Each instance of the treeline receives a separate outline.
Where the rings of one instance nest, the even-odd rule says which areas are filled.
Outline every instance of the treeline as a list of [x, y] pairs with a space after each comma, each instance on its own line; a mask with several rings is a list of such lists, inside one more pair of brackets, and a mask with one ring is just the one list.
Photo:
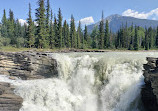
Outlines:
[[92, 49], [121, 49], [136, 50], [143, 49], [147, 50], [158, 47], [158, 28], [156, 29], [151, 28], [153, 27], [148, 28], [144, 28], [137, 26], [131, 25], [129, 28], [127, 23], [122, 25], [118, 31], [119, 32], [113, 33], [110, 29], [109, 25], [108, 20], [104, 21], [104, 17], [102, 12], [102, 18], [100, 22], [99, 27], [95, 27], [91, 33], [88, 33], [86, 24], [83, 31], [82, 29], [82, 25], [80, 21], [79, 22], [77, 28], [76, 26], [74, 17], [71, 14], [71, 19], [70, 24], [65, 20], [63, 21], [62, 13], [60, 7], [57, 15], [53, 14], [53, 12], [51, 9], [49, 0], [45, 1], [46, 0], [38, 0], [38, 7], [35, 14], [36, 18], [35, 20], [32, 19], [31, 6], [31, 4], [29, 4], [29, 9], [27, 21], [28, 22], [23, 25], [22, 26], [18, 19], [16, 20], [15, 20], [13, 11], [11, 10], [9, 11], [9, 15], [8, 19], [6, 16], [6, 12], [4, 9], [3, 16], [0, 26], [0, 46], [12, 46], [16, 47], [39, 48], [52, 48], [50, 49], [59, 48], [66, 48], [87, 49], [85, 48]]

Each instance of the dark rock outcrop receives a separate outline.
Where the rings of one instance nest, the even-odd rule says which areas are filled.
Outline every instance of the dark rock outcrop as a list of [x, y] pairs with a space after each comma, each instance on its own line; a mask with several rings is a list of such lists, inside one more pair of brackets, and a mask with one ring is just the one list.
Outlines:
[[158, 111], [158, 58], [153, 58], [149, 57], [151, 58], [147, 58], [148, 63], [146, 64], [144, 64], [144, 74], [143, 74], [145, 78], [144, 80], [145, 82], [144, 88], [143, 86], [142, 90], [142, 101], [147, 111]]
[[57, 67], [57, 63], [56, 60], [52, 59], [47, 53], [29, 52], [24, 52], [12, 53], [0, 52], [0, 74], [7, 75], [11, 76], [12, 78], [15, 77], [19, 77], [24, 80], [33, 79], [37, 79], [48, 78], [53, 77], [58, 75]]
[[[48, 53], [31, 52], [29, 51], [27, 52], [20, 52], [14, 53], [0, 52], [0, 74], [9, 76], [10, 79], [15, 79], [20, 78], [24, 80], [37, 79], [47, 78], [54, 77], [58, 76], [57, 65], [57, 61], [50, 57]], [[0, 111], [19, 111], [20, 107], [21, 108], [23, 100], [22, 98], [14, 94], [14, 86], [13, 86], [8, 83], [6, 83], [0, 82]]]
[[8, 83], [0, 82], [0, 111], [19, 111], [20, 107], [21, 108], [23, 100], [22, 98], [14, 94], [14, 86], [13, 86]]

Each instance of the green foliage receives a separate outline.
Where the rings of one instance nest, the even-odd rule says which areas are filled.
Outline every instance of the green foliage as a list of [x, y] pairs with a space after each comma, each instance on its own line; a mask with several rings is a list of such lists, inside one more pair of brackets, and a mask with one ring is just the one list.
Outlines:
[[[88, 49], [92, 48], [93, 49], [115, 49], [124, 50], [126, 49], [131, 50], [135, 50], [144, 49], [146, 50], [158, 48], [158, 27], [155, 29], [151, 27], [147, 29], [145, 29], [141, 27], [133, 27], [133, 23], [131, 26], [128, 26], [127, 22], [122, 22], [122, 25], [119, 30], [115, 33], [111, 32], [108, 21], [104, 24], [104, 16], [102, 11], [102, 17], [98, 27], [95, 27], [92, 33], [88, 33], [87, 25], [82, 32], [81, 23], [80, 21], [77, 28], [75, 26], [76, 24], [73, 15], [71, 17], [70, 26], [65, 19], [64, 23], [60, 7], [58, 12], [57, 19], [55, 15], [54, 16], [54, 21], [53, 18], [53, 11], [49, 9], [51, 9], [49, 0], [42, 0], [38, 0], [38, 7], [36, 10], [36, 24], [32, 18], [31, 11], [31, 4], [29, 4], [29, 10], [27, 22], [23, 25], [20, 23], [18, 19], [16, 21], [14, 18], [14, 14], [12, 10], [9, 10], [9, 15], [8, 19], [6, 16], [6, 12], [4, 9], [2, 20], [0, 24], [0, 47], [6, 46], [19, 47], [17, 48], [25, 47], [34, 48], [32, 47], [41, 48], [38, 50], [43, 50], [44, 48], [59, 49], [65, 48]], [[47, 3], [45, 7], [45, 1]]]
[[60, 46], [57, 44], [59, 44], [58, 39], [58, 33], [57, 20], [55, 14], [54, 17], [54, 23], [53, 27], [55, 38], [54, 39], [55, 43], [55, 47], [56, 47]]
[[139, 48], [139, 46], [138, 41], [139, 43], [138, 38], [138, 29], [135, 25], [135, 31], [134, 44], [134, 50], [138, 50]]
[[66, 48], [70, 47], [70, 43], [69, 32], [69, 25], [68, 25], [66, 20], [64, 21], [63, 30], [63, 37], [62, 44], [63, 42], [63, 47], [68, 47]]
[[62, 20], [61, 9], [59, 8], [58, 14], [58, 18], [57, 31], [57, 35], [58, 39], [57, 37], [58, 41], [58, 46], [59, 48], [63, 47], [62, 34]]
[[77, 48], [77, 44], [76, 33], [75, 24], [75, 20], [73, 16], [74, 15], [71, 15], [71, 19], [70, 28], [70, 38], [71, 44], [71, 48]]
[[95, 27], [92, 32], [91, 35], [92, 40], [92, 44], [91, 47], [95, 49], [95, 48], [99, 48], [98, 44], [99, 46], [98, 41], [99, 34], [98, 27]]
[[81, 24], [80, 20], [79, 23], [77, 31], [77, 48], [80, 49], [81, 47], [82, 34]]
[[100, 21], [99, 30], [99, 48], [102, 49], [104, 48], [104, 33], [105, 35], [104, 26], [104, 20], [103, 11], [102, 13], [102, 20]]
[[46, 24], [45, 23], [46, 17], [45, 13], [44, 0], [39, 0], [38, 2], [39, 8], [36, 9], [36, 21], [38, 25], [37, 26], [37, 47], [40, 48], [44, 48], [48, 47], [47, 39], [45, 38], [47, 38], [46, 31]]
[[157, 28], [156, 39], [156, 43], [155, 44], [158, 49], [158, 26]]
[[53, 49], [55, 46], [55, 34], [53, 24], [53, 14], [51, 9], [51, 17], [50, 24], [50, 28], [49, 32], [50, 30], [49, 35], [49, 44], [51, 49]]
[[33, 31], [34, 26], [31, 14], [31, 4], [29, 4], [29, 16], [27, 20], [28, 25], [27, 34], [28, 47], [30, 48], [34, 46], [35, 40], [34, 29]]
[[105, 31], [105, 33], [104, 44], [106, 48], [110, 47], [110, 39], [109, 26], [108, 20], [106, 20]]

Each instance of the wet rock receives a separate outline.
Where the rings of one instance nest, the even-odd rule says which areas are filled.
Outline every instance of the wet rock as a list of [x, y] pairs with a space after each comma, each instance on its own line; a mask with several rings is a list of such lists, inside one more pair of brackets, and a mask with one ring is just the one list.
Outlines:
[[26, 52], [10, 53], [4, 52], [0, 52], [0, 74], [12, 76], [13, 77], [11, 78], [16, 77], [20, 78], [24, 80], [35, 79], [47, 78], [54, 77], [58, 75], [57, 66], [57, 62], [49, 56], [48, 55], [50, 54], [39, 52], [32, 52], [28, 51]]
[[158, 58], [154, 58], [148, 57], [147, 59], [148, 63], [146, 64], [144, 64], [144, 79], [145, 84], [144, 87], [143, 87], [141, 92], [142, 96], [142, 101], [147, 111], [158, 111]]
[[8, 83], [0, 82], [0, 111], [19, 111], [19, 110], [22, 106], [23, 99], [20, 97], [14, 94], [14, 87], [12, 86]]

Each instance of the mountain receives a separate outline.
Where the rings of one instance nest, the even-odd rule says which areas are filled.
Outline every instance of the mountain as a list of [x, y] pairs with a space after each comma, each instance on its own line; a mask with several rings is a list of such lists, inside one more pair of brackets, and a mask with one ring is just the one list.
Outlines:
[[[140, 26], [144, 28], [146, 27], [149, 28], [150, 26], [154, 28], [156, 28], [158, 25], [158, 21], [154, 20], [140, 19], [132, 17], [123, 16], [116, 14], [114, 15], [108, 16], [108, 17], [104, 19], [104, 21], [108, 20], [109, 21], [109, 25], [112, 32], [117, 32], [120, 28], [122, 25], [122, 24], [125, 25], [127, 21], [127, 23], [128, 27], [132, 25], [133, 22], [133, 26], [134, 25]], [[99, 26], [99, 22], [96, 23], [91, 25], [89, 25], [87, 26], [88, 30], [88, 32], [92, 32], [93, 28], [97, 26]]]

